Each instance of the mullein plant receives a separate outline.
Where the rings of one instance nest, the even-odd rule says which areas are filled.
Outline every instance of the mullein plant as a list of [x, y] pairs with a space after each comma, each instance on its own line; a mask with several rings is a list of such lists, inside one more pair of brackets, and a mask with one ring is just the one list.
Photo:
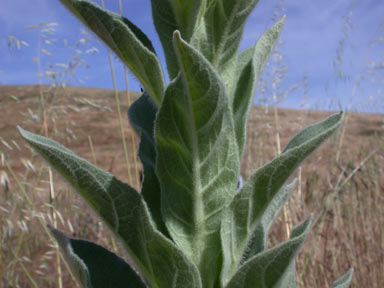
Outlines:
[[[342, 111], [304, 129], [289, 142], [280, 155], [256, 171], [238, 188], [240, 164], [245, 145], [247, 124], [258, 78], [282, 30], [284, 18], [264, 33], [254, 46], [237, 53], [246, 21], [258, 0], [152, 0], [152, 17], [164, 50], [170, 83], [166, 84], [162, 68], [152, 43], [144, 33], [128, 19], [106, 10], [89, 1], [73, 0], [60, 0], [69, 10], [105, 42], [132, 72], [145, 88], [141, 96], [128, 110], [129, 121], [141, 138], [139, 153], [144, 175], [140, 192], [90, 163], [54, 141], [28, 132], [19, 127], [20, 135], [69, 182], [107, 224], [114, 235], [120, 239], [131, 259], [129, 264], [108, 250], [92, 242], [67, 237], [61, 232], [50, 227], [52, 234], [57, 241], [73, 273], [82, 287], [104, 288], [135, 287], [231, 288], [254, 287], [297, 287], [294, 259], [309, 232], [312, 220], [312, 215], [291, 230], [289, 240], [268, 249], [267, 236], [274, 221], [295, 187], [295, 181], [285, 184], [299, 164], [340, 126], [343, 118]], [[334, 283], [333, 287], [348, 287], [352, 277], [352, 269]]]

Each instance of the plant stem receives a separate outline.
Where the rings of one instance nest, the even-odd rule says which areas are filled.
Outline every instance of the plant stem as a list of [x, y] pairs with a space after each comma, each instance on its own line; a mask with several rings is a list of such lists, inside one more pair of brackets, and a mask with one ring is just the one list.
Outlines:
[[97, 165], [97, 162], [95, 153], [93, 143], [91, 137], [92, 136], [88, 136], [88, 139], [91, 151], [92, 157], [94, 164], [95, 165]]

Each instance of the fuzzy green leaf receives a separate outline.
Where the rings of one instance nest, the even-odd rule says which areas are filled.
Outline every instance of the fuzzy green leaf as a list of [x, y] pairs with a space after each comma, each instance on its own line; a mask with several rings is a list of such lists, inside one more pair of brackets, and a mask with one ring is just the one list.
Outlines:
[[[233, 200], [230, 205], [223, 215], [221, 234], [223, 249], [223, 258], [222, 281], [224, 282], [234, 273], [241, 261], [242, 257], [248, 246], [254, 231], [261, 220], [264, 212], [273, 198], [282, 186], [302, 161], [326, 140], [341, 124], [343, 117], [343, 113], [337, 113], [322, 121], [308, 127], [292, 139], [289, 149], [285, 149], [282, 154], [253, 173]], [[311, 133], [316, 130], [317, 134]]]
[[179, 70], [177, 59], [174, 49], [172, 39], [174, 31], [179, 30], [183, 39], [189, 42], [195, 27], [202, 0], [151, 0], [152, 8], [152, 15], [155, 27], [161, 41], [165, 55], [169, 74], [171, 79], [175, 78]]
[[155, 51], [151, 42], [145, 34], [136, 26], [126, 18], [102, 8], [92, 2], [85, 0], [59, 0], [90, 29], [104, 41], [129, 68], [142, 84], [158, 106], [160, 104], [165, 88], [165, 83], [161, 65], [156, 55]]
[[203, 24], [204, 24], [204, 29], [197, 30], [198, 35], [193, 36], [195, 40], [192, 42], [203, 44], [198, 48], [210, 62], [220, 71], [226, 68], [225, 67], [235, 56], [240, 43], [246, 21], [246, 20], [259, 0], [213, 0], [211, 1], [207, 1]]
[[349, 287], [352, 280], [353, 272], [354, 271], [353, 268], [349, 269], [340, 279], [336, 280], [333, 284], [333, 288], [347, 288]]
[[141, 139], [138, 154], [143, 166], [143, 170], [144, 180], [143, 178], [141, 193], [148, 206], [153, 219], [157, 227], [164, 235], [169, 236], [169, 234], [163, 220], [161, 212], [161, 195], [160, 184], [155, 171], [157, 153], [156, 151], [154, 135], [154, 125], [156, 116], [158, 109], [146, 92], [144, 92], [139, 99], [136, 100], [131, 106], [128, 111], [129, 121], [133, 127], [140, 136]]
[[317, 123], [310, 125], [303, 129], [290, 140], [288, 144], [284, 147], [283, 152], [284, 153], [291, 149], [295, 148], [303, 143], [307, 142], [308, 140], [316, 137], [331, 127], [340, 125], [343, 119], [344, 113], [340, 112], [330, 116], [323, 120]]
[[294, 261], [292, 261], [285, 274], [278, 285], [276, 285], [276, 288], [298, 288], [298, 284], [297, 284], [295, 264]]
[[101, 246], [91, 242], [83, 240], [69, 238], [59, 231], [50, 226], [48, 226], [63, 252], [63, 254], [73, 273], [76, 277], [82, 287], [87, 288], [135, 288], [146, 287], [136, 272], [121, 258]]
[[236, 133], [236, 137], [238, 144], [240, 157], [242, 156], [246, 135], [246, 127], [247, 121], [253, 102], [253, 98], [258, 79], [270, 55], [283, 27], [285, 16], [283, 19], [278, 22], [263, 34], [257, 42], [255, 46], [248, 49], [243, 52], [238, 56], [236, 72], [230, 79], [234, 79], [230, 102], [232, 104], [232, 108]]
[[285, 277], [291, 268], [294, 258], [296, 255], [307, 236], [312, 221], [312, 217], [308, 217], [305, 221], [300, 224], [293, 229], [290, 239], [264, 252], [258, 254], [243, 264], [224, 288], [235, 288], [252, 287], [256, 288], [273, 287], [291, 287], [292, 283], [290, 278]]
[[[280, 211], [286, 202], [293, 191], [296, 183], [296, 179], [293, 182], [289, 184], [282, 187], [276, 194], [261, 217], [261, 219], [253, 233], [248, 245], [242, 257], [241, 264], [259, 253], [263, 252], [266, 247], [267, 243], [268, 235], [271, 227]], [[296, 277], [296, 272], [295, 268], [292, 263], [285, 276], [283, 281], [284, 286], [281, 285], [276, 287], [287, 288], [297, 288]]]
[[266, 247], [268, 235], [272, 225], [281, 210], [296, 186], [296, 179], [293, 182], [289, 184], [282, 187], [276, 194], [268, 205], [259, 222], [252, 236], [249, 241], [248, 247], [246, 248], [245, 252], [242, 257], [242, 262], [246, 261], [250, 258], [257, 254], [262, 252]]
[[220, 240], [219, 233], [222, 210], [232, 199], [236, 187], [239, 170], [239, 164], [233, 124], [226, 91], [220, 79], [211, 66], [201, 54], [180, 38], [180, 34], [175, 32], [174, 41], [181, 72], [175, 80], [171, 82], [166, 91], [163, 102], [157, 117], [155, 132], [158, 155], [156, 171], [162, 187], [162, 209], [164, 220], [172, 237], [179, 247], [196, 263], [202, 276], [204, 287], [212, 287], [218, 268], [217, 264], [220, 248]]
[[[293, 191], [296, 185], [296, 179], [293, 182], [289, 184], [282, 187], [276, 194], [261, 217], [261, 219], [253, 233], [248, 245], [242, 257], [241, 264], [259, 253], [263, 252], [266, 247], [269, 231], [277, 216]], [[282, 281], [283, 285], [277, 286], [275, 287], [288, 288], [297, 288], [296, 277], [296, 271], [293, 263], [289, 268]]]
[[50, 139], [36, 135], [19, 128], [20, 135], [51, 165], [60, 173], [105, 221], [114, 233], [122, 240], [136, 267], [153, 287], [201, 287], [200, 277], [195, 265], [170, 241], [155, 229], [146, 204], [141, 195], [127, 184], [120, 181], [112, 175], [94, 166], [65, 147]]

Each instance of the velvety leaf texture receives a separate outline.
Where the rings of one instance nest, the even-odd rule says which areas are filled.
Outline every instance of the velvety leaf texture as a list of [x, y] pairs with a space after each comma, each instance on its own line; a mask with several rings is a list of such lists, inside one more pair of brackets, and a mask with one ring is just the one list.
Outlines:
[[[141, 29], [124, 17], [104, 9], [90, 0], [59, 0], [119, 57], [141, 83], [145, 91], [128, 109], [128, 120], [140, 138], [138, 153], [143, 169], [140, 192], [103, 170], [98, 168], [55, 141], [18, 128], [21, 135], [43, 158], [65, 178], [103, 220], [123, 245], [130, 257], [129, 264], [108, 250], [92, 242], [67, 237], [60, 231], [50, 228], [79, 284], [86, 288], [130, 287], [175, 288], [297, 288], [294, 258], [308, 233], [312, 217], [293, 228], [289, 240], [269, 249], [267, 244], [268, 234], [276, 218], [294, 189], [296, 180], [285, 184], [303, 160], [319, 147], [341, 124], [344, 113], [338, 113], [305, 128], [294, 137], [277, 157], [252, 173], [245, 182], [240, 174], [240, 164], [246, 141], [247, 123], [259, 77], [278, 39], [284, 24], [285, 16], [262, 35], [254, 46], [238, 54], [238, 50], [246, 22], [258, 0], [151, 0], [153, 22], [163, 48], [170, 82], [166, 85], [161, 65], [151, 41]], [[333, 284], [335, 288], [348, 288], [352, 278], [352, 269]]]
[[162, 213], [166, 224], [173, 239], [197, 265], [202, 276], [204, 287], [212, 287], [217, 267], [217, 260], [220, 249], [219, 230], [222, 211], [232, 198], [236, 187], [239, 170], [239, 163], [234, 135], [234, 129], [226, 92], [220, 79], [211, 66], [201, 54], [180, 38], [180, 34], [176, 32], [174, 36], [175, 49], [177, 52], [181, 71], [177, 78], [167, 88], [163, 102], [157, 117], [155, 137], [157, 145], [158, 155], [156, 171], [162, 187]]
[[161, 193], [159, 181], [155, 172], [156, 160], [157, 155], [154, 136], [154, 126], [156, 115], [158, 109], [146, 92], [144, 92], [139, 99], [136, 100], [129, 109], [128, 114], [130, 122], [132, 126], [140, 136], [139, 157], [143, 166], [143, 173], [144, 177], [142, 183], [141, 193], [145, 201], [148, 206], [153, 219], [158, 229], [165, 235], [169, 235], [161, 214]]
[[191, 37], [195, 27], [200, 6], [201, 6], [201, 0], [151, 0], [152, 8], [152, 14], [155, 27], [161, 41], [166, 58], [169, 75], [171, 79], [175, 78], [179, 70], [173, 45], [172, 37], [174, 31], [179, 30], [184, 40], [189, 41]]
[[73, 249], [69, 240], [63, 233], [57, 230], [50, 226], [48, 226], [52, 234], [63, 252], [63, 255], [71, 271], [82, 288], [92, 288], [92, 285], [90, 277], [90, 273], [87, 266], [81, 258], [74, 253]]
[[65, 258], [71, 269], [78, 279], [81, 284], [84, 288], [144, 288], [146, 287], [136, 272], [121, 258], [101, 246], [91, 242], [83, 240], [70, 238], [66, 237], [63, 233], [49, 226], [52, 234], [55, 238], [63, 252]]
[[274, 287], [279, 288], [298, 288], [298, 286], [296, 278], [296, 272], [295, 265], [294, 261], [292, 261], [287, 270], [285, 274], [282, 278], [280, 282]]
[[308, 217], [307, 220], [295, 227], [291, 234], [290, 239], [264, 252], [258, 254], [243, 264], [224, 287], [229, 288], [241, 288], [245, 287], [264, 288], [276, 287], [276, 285], [282, 284], [281, 287], [288, 287], [281, 281], [287, 281], [287, 285], [291, 279], [284, 277], [289, 270], [293, 261], [293, 260], [307, 236], [312, 219], [312, 217]]
[[155, 229], [146, 205], [141, 195], [128, 185], [120, 181], [107, 172], [97, 168], [84, 159], [76, 155], [71, 151], [54, 141], [44, 137], [36, 135], [19, 128], [20, 135], [73, 186], [105, 221], [114, 233], [119, 236], [133, 259], [137, 269], [153, 287], [201, 287], [200, 277], [195, 266], [178, 248]]
[[[302, 161], [311, 153], [339, 127], [343, 118], [343, 113], [337, 113], [324, 120], [303, 130], [310, 133], [300, 133], [291, 140], [292, 145], [288, 144], [290, 148], [284, 150], [285, 152], [253, 173], [233, 200], [224, 214], [222, 224], [221, 235], [224, 260], [222, 274], [225, 278], [233, 274], [241, 260], [244, 253], [249, 244], [253, 232], [256, 228], [269, 204], [277, 192]], [[319, 132], [315, 135], [312, 132], [313, 128]]]
[[209, 2], [204, 19], [206, 33], [208, 46], [207, 49], [200, 49], [203, 53], [212, 64], [219, 69], [223, 69], [228, 62], [233, 58], [236, 53], [240, 43], [246, 21], [258, 1], [259, 0], [218, 0]]
[[297, 147], [311, 139], [315, 138], [322, 134], [326, 131], [333, 127], [341, 125], [344, 115], [343, 111], [330, 116], [323, 120], [317, 123], [310, 125], [302, 130], [290, 140], [288, 144], [283, 148], [283, 153], [289, 150]]
[[231, 78], [235, 79], [232, 90], [230, 102], [231, 101], [237, 142], [239, 149], [239, 156], [241, 157], [243, 152], [246, 135], [247, 122], [252, 105], [256, 86], [260, 75], [278, 38], [283, 27], [285, 16], [283, 19], [277, 23], [263, 34], [257, 42], [255, 46], [248, 49], [243, 52], [238, 56], [236, 72]]
[[119, 15], [101, 8], [92, 2], [85, 0], [59, 0], [91, 30], [104, 41], [129, 68], [139, 80], [151, 96], [157, 105], [160, 104], [165, 88], [165, 82], [160, 63], [155, 53], [152, 43], [142, 31], [127, 19]]
[[289, 184], [282, 187], [276, 194], [273, 198], [268, 205], [250, 239], [248, 245], [243, 254], [241, 262], [247, 261], [248, 259], [261, 252], [267, 247], [267, 240], [270, 229], [276, 218], [296, 186], [296, 179], [293, 182]]
[[348, 270], [347, 273], [333, 283], [333, 288], [347, 288], [349, 287], [352, 280], [353, 272], [353, 268], [352, 268]]

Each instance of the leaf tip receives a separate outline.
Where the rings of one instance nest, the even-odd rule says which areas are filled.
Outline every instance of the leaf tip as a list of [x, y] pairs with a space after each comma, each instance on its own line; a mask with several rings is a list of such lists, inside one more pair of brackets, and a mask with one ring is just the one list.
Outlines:
[[310, 213], [308, 217], [304, 220], [303, 225], [304, 229], [303, 229], [305, 232], [305, 234], [308, 233], [312, 225], [314, 214], [312, 213]]
[[298, 180], [298, 179], [299, 178], [295, 177], [292, 182], [287, 185], [290, 187], [292, 187], [293, 190], [296, 185]]
[[28, 131], [23, 129], [22, 127], [17, 125], [16, 127], [18, 131], [18, 132], [23, 139], [27, 140], [28, 136], [27, 133], [29, 133]]
[[49, 224], [47, 224], [47, 228], [48, 228], [51, 234], [54, 238], [60, 247], [64, 249], [69, 245], [69, 240], [66, 235], [62, 232], [56, 229], [52, 226]]
[[354, 271], [353, 267], [352, 269], [351, 267], [344, 275], [333, 283], [333, 288], [344, 288], [349, 287], [349, 285], [352, 280], [353, 275]]
[[179, 30], [175, 30], [173, 33], [173, 37], [177, 37], [181, 38], [181, 35]]
[[33, 142], [33, 136], [37, 136], [36, 135], [24, 129], [20, 126], [16, 126], [16, 127], [18, 131], [18, 132], [23, 139], [30, 144]]
[[332, 114], [334, 115], [329, 116], [328, 120], [330, 118], [338, 119], [337, 120], [337, 124], [335, 125], [340, 126], [344, 119], [345, 113], [345, 111], [343, 110], [341, 110], [337, 113]]
[[285, 23], [286, 19], [286, 15], [281, 16], [283, 17], [273, 26], [276, 27], [278, 29], [278, 33], [280, 34], [283, 27]]
[[291, 238], [302, 238], [302, 240], [304, 240], [309, 232], [312, 225], [313, 217], [313, 213], [311, 213], [305, 220], [294, 227], [291, 232]]
[[173, 33], [173, 42], [174, 46], [178, 46], [178, 45], [182, 40], [181, 34], [179, 30], [175, 30]]
[[22, 135], [25, 130], [20, 126], [18, 124], [16, 127], [19, 133]]
[[181, 38], [181, 34], [179, 30], [175, 30], [173, 33], [173, 39], [174, 43], [176, 43], [180, 41], [181, 41], [182, 37]]

